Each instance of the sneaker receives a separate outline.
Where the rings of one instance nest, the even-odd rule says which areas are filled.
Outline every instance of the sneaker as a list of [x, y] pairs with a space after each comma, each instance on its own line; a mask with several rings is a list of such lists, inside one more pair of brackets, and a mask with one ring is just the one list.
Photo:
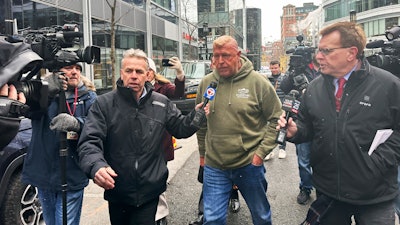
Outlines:
[[298, 193], [297, 200], [298, 204], [305, 205], [309, 201], [310, 197], [310, 195], [311, 191], [303, 188], [302, 190], [301, 188], [299, 195]]
[[282, 149], [279, 149], [279, 153], [278, 158], [281, 159], [282, 159], [286, 158], [286, 151]]
[[273, 157], [274, 155], [274, 153], [272, 152], [270, 153], [266, 156], [264, 160], [267, 161]]

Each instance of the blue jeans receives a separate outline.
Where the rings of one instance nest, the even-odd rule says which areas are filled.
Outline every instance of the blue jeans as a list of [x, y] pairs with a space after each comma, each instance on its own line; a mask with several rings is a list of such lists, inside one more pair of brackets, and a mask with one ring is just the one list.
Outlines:
[[310, 190], [313, 188], [312, 179], [312, 170], [310, 164], [310, 160], [311, 142], [304, 142], [306, 143], [296, 144], [296, 152], [298, 160], [298, 164], [300, 179], [300, 189], [303, 189]]
[[[39, 200], [43, 209], [43, 215], [46, 225], [59, 225], [63, 224], [63, 218], [62, 193], [61, 191], [55, 192], [50, 190], [44, 189], [38, 189], [38, 194]], [[79, 225], [80, 221], [84, 189], [76, 191], [67, 191], [67, 225]]]
[[203, 191], [204, 215], [204, 225], [225, 225], [228, 212], [228, 203], [233, 183], [237, 185], [251, 213], [252, 219], [254, 225], [271, 225], [271, 214], [270, 205], [268, 201], [266, 193], [268, 185], [265, 176], [265, 165], [257, 166], [250, 164], [241, 168], [224, 170], [213, 168], [206, 165], [204, 168]]
[[[398, 217], [400, 218], [400, 193], [395, 200], [394, 205], [395, 203], [395, 210]], [[398, 175], [397, 182], [398, 180], [399, 190], [400, 188], [400, 165], [398, 168]]]

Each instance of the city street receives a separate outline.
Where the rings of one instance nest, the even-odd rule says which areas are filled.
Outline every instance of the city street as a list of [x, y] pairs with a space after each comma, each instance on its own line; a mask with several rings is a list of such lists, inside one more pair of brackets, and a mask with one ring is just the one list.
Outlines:
[[[168, 224], [173, 225], [187, 225], [189, 221], [194, 219], [197, 214], [197, 207], [198, 199], [201, 189], [201, 184], [197, 182], [198, 165], [199, 165], [198, 159], [197, 142], [195, 135], [187, 139], [178, 140], [178, 145], [183, 146], [175, 152], [175, 160], [168, 163], [170, 174], [168, 184], [167, 197], [170, 209], [170, 214], [168, 218]], [[298, 193], [298, 172], [294, 145], [288, 143], [287, 150], [287, 159], [278, 159], [276, 153], [274, 158], [269, 161], [265, 162], [267, 170], [267, 177], [269, 185], [267, 194], [271, 204], [273, 223], [279, 225], [288, 225], [299, 224], [304, 218], [307, 212], [308, 206], [303, 206], [296, 203], [296, 197]], [[109, 222], [107, 202], [103, 200], [103, 191], [96, 185], [92, 183], [86, 188], [82, 215], [81, 224], [86, 225], [107, 225]], [[228, 219], [228, 224], [233, 225], [237, 225], [252, 224], [250, 214], [241, 195], [240, 197], [242, 208], [237, 214], [229, 214]], [[315, 196], [313, 192], [312, 196]]]
[[[167, 198], [170, 210], [170, 214], [168, 220], [168, 225], [186, 225], [197, 216], [197, 205], [199, 196], [201, 189], [201, 184], [197, 182], [198, 164], [199, 166], [198, 158], [197, 143], [196, 136], [189, 137], [191, 138], [178, 140], [178, 145], [183, 146], [175, 151], [175, 160], [168, 163], [170, 174], [168, 182]], [[268, 188], [267, 194], [271, 205], [272, 213], [272, 220], [274, 225], [298, 225], [304, 220], [310, 203], [307, 205], [300, 205], [296, 203], [296, 198], [299, 191], [298, 186], [299, 179], [298, 175], [297, 160], [295, 152], [295, 148], [293, 144], [287, 143], [287, 159], [278, 159], [276, 150], [275, 156], [270, 160], [265, 162], [267, 172]], [[103, 190], [91, 182], [90, 185], [86, 188], [85, 193], [81, 223], [83, 225], [109, 225], [108, 209], [107, 202], [103, 200]], [[228, 218], [228, 225], [248, 225], [252, 224], [250, 214], [242, 197], [240, 195], [241, 209], [237, 214], [229, 213]], [[315, 199], [315, 192], [312, 192], [312, 198]]]

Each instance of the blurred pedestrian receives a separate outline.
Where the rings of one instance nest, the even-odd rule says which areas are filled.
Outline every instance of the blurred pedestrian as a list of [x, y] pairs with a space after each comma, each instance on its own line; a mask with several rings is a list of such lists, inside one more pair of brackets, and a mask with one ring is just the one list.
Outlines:
[[[121, 62], [121, 77], [117, 82], [117, 89], [99, 96], [89, 112], [79, 143], [78, 149], [81, 169], [99, 186], [105, 189], [104, 197], [108, 202], [111, 225], [129, 224], [134, 225], [144, 225], [155, 224], [155, 217], [160, 195], [166, 190], [168, 173], [162, 141], [166, 130], [176, 138], [188, 138], [199, 129], [191, 125], [194, 116], [197, 112], [194, 110], [184, 117], [167, 96], [153, 91], [153, 85], [147, 81], [149, 67], [147, 55], [141, 49], [129, 49], [124, 52]], [[195, 106], [198, 111], [202, 103]], [[205, 107], [206, 114], [210, 111]]]
[[[283, 126], [287, 125], [287, 136], [290, 141], [297, 143], [312, 141], [311, 152], [311, 165], [313, 169], [313, 183], [317, 193], [317, 198], [312, 204], [304, 224], [345, 225], [351, 225], [353, 216], [356, 224], [380, 224], [395, 225], [394, 200], [398, 194], [397, 171], [400, 158], [399, 150], [400, 140], [399, 130], [400, 124], [400, 104], [397, 96], [400, 96], [400, 80], [389, 72], [371, 65], [365, 58], [363, 53], [366, 43], [366, 37], [361, 26], [353, 22], [338, 22], [323, 28], [320, 32], [321, 36], [316, 57], [320, 65], [321, 75], [315, 79], [308, 86], [303, 97], [298, 116], [295, 122], [290, 118], [286, 121], [284, 115], [280, 117], [278, 129]], [[369, 150], [378, 130], [387, 132], [388, 138], [374, 149]]]
[[215, 68], [213, 72], [202, 79], [197, 94], [196, 102], [201, 102], [203, 94], [211, 82], [218, 82], [216, 93], [210, 104], [210, 113], [207, 117], [207, 121], [197, 133], [200, 157], [200, 165], [204, 165], [203, 189], [204, 211], [204, 224], [226, 224], [227, 208], [232, 186], [235, 184], [244, 198], [252, 214], [253, 224], [257, 225], [264, 224], [271, 224], [271, 214], [270, 205], [266, 196], [267, 184], [263, 159], [276, 146], [275, 139], [277, 133], [275, 129], [279, 116], [282, 112], [280, 101], [271, 83], [255, 71], [251, 62], [246, 58], [242, 56], [236, 41], [232, 36], [222, 36], [214, 40], [212, 62]]
[[[282, 90], [280, 86], [282, 81], [285, 76], [285, 74], [281, 72], [280, 63], [280, 62], [276, 60], [271, 60], [270, 65], [271, 75], [269, 79], [273, 86], [281, 102], [282, 102], [285, 95], [284, 91]], [[278, 147], [278, 159], [282, 159], [286, 158], [286, 150], [285, 152], [286, 146], [286, 140], [283, 144], [279, 144]], [[265, 161], [271, 159], [274, 155], [274, 150], [265, 157]]]

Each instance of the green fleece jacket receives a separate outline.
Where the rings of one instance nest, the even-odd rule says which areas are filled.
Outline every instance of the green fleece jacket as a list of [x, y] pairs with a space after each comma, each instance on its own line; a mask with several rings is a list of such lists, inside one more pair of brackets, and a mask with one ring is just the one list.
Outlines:
[[274, 88], [268, 80], [254, 70], [251, 62], [247, 58], [242, 57], [242, 66], [238, 73], [228, 78], [220, 77], [217, 71], [212, 72], [203, 78], [198, 89], [196, 103], [202, 102], [204, 93], [211, 82], [214, 81], [218, 83], [215, 97], [210, 103], [210, 113], [207, 117], [207, 121], [197, 133], [200, 156], [205, 156], [205, 164], [215, 168], [224, 169], [230, 169], [239, 168], [247, 165], [252, 162], [252, 159], [255, 153], [262, 159], [276, 146], [275, 140], [277, 133], [276, 129], [278, 117], [282, 114], [281, 103], [276, 93]]

